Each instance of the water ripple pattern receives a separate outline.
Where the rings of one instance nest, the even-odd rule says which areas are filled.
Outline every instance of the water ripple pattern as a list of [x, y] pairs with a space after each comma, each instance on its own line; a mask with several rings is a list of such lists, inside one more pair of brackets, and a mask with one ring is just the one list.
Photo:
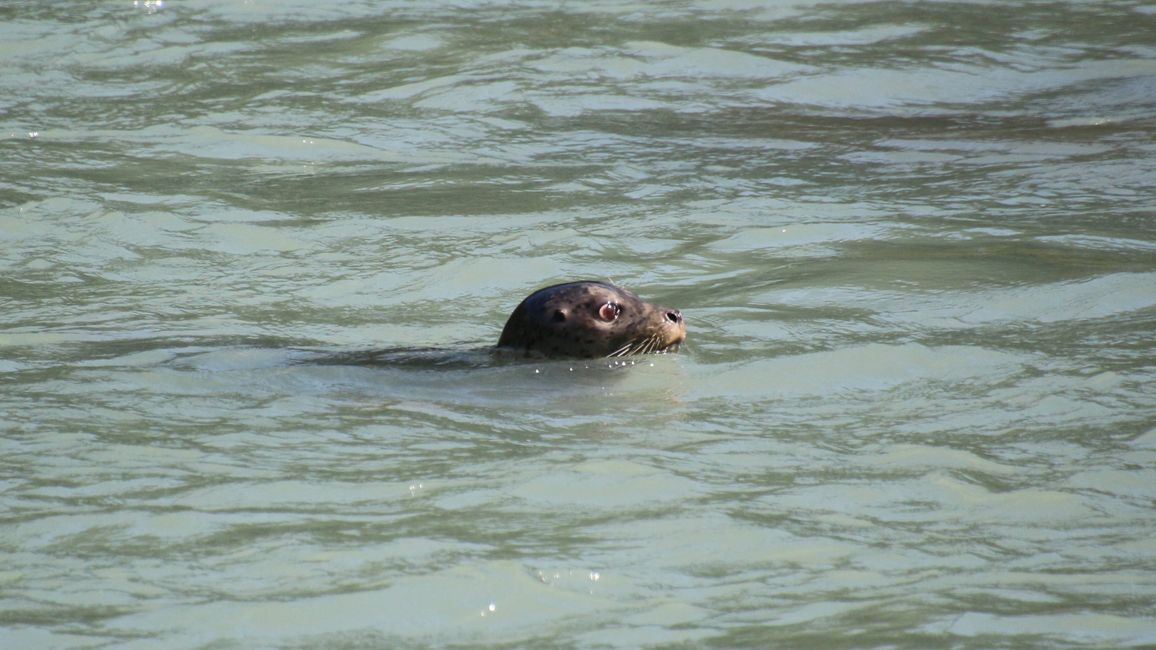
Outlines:
[[[62, 1], [0, 8], [0, 648], [750, 647], [755, 648], [1136, 648], [1156, 646], [1156, 53], [1156, 9], [1138, 0], [1045, 3], [840, 1], [342, 2]], [[690, 335], [681, 353], [627, 362], [492, 363], [487, 353], [510, 310], [535, 287], [576, 278], [612, 279], [686, 315]]]

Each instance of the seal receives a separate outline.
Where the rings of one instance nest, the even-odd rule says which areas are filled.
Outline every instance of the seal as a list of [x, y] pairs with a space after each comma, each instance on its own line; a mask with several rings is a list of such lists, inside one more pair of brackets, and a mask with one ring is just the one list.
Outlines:
[[601, 281], [577, 281], [550, 286], [537, 290], [521, 301], [509, 317], [500, 336], [497, 347], [515, 350], [526, 356], [584, 358], [615, 357], [651, 353], [677, 352], [686, 335], [686, 326], [681, 312], [648, 302], [626, 289]]

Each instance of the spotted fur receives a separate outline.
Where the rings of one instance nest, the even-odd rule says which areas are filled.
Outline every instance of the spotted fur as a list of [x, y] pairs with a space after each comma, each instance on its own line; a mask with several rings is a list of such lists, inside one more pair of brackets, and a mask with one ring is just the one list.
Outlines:
[[528, 356], [583, 358], [613, 357], [677, 351], [686, 335], [686, 325], [680, 312], [647, 302], [632, 292], [608, 283], [593, 281], [582, 281], [549, 286], [532, 293], [517, 306], [506, 323], [497, 346], [522, 351]]

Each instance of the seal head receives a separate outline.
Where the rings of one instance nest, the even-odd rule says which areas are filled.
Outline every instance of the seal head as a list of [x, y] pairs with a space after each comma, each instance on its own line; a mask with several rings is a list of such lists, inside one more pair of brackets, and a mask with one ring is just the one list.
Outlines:
[[687, 335], [682, 312], [646, 302], [632, 292], [608, 283], [593, 281], [580, 281], [555, 285], [537, 290], [522, 301], [509, 317], [498, 341], [498, 347], [518, 350], [529, 356], [584, 358], [613, 357], [639, 354], [677, 351]]

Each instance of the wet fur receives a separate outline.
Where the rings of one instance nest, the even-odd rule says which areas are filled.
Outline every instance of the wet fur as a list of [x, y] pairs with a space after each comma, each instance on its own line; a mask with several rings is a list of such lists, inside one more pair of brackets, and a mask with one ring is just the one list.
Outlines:
[[[676, 351], [687, 333], [681, 312], [647, 302], [628, 290], [600, 281], [580, 281], [550, 286], [534, 292], [517, 306], [507, 321], [498, 342], [498, 347], [512, 349], [530, 356], [573, 358], [614, 357], [661, 352]], [[609, 302], [621, 308], [617, 317], [610, 323], [599, 317], [599, 310]]]

